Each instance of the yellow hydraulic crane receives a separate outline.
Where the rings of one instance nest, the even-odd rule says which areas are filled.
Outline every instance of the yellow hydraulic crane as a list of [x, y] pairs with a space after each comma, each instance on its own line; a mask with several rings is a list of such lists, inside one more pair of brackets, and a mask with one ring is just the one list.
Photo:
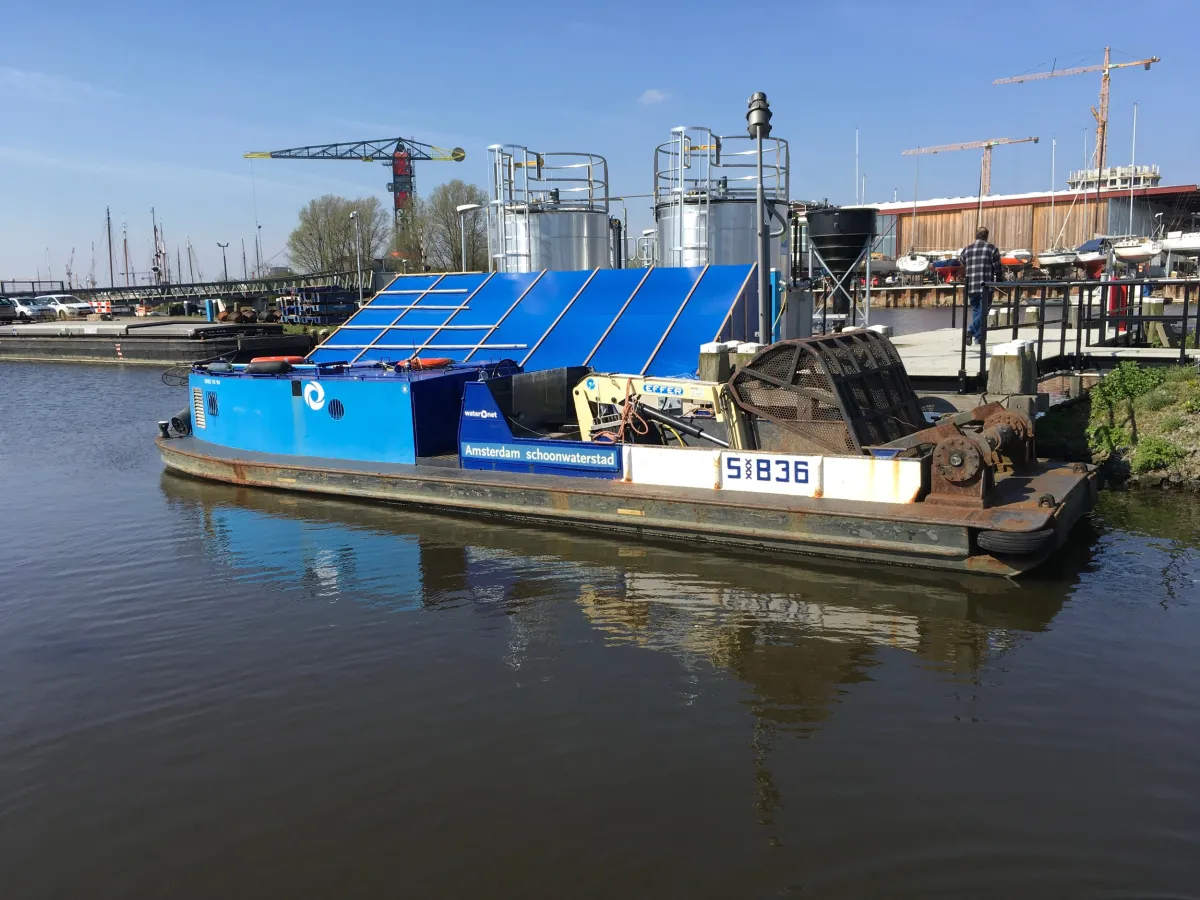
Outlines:
[[990, 195], [991, 181], [991, 156], [993, 147], [1003, 145], [1030, 142], [1037, 143], [1040, 139], [1036, 136], [1019, 139], [1002, 138], [971, 142], [951, 144], [929, 147], [922, 147], [905, 151], [901, 155], [921, 155], [972, 149], [983, 149], [981, 168], [981, 195]]
[[1096, 121], [1096, 141], [1093, 160], [1099, 180], [1099, 171], [1103, 168], [1106, 156], [1110, 87], [1110, 72], [1115, 69], [1143, 66], [1148, 71], [1152, 64], [1160, 62], [1160, 58], [1154, 57], [1129, 62], [1111, 63], [1111, 47], [1104, 47], [1104, 59], [1102, 64], [1062, 69], [998, 79], [993, 84], [1010, 84], [1063, 76], [1096, 72], [1101, 72], [1101, 86], [1099, 98], [1099, 108], [1092, 107], [1091, 111]]

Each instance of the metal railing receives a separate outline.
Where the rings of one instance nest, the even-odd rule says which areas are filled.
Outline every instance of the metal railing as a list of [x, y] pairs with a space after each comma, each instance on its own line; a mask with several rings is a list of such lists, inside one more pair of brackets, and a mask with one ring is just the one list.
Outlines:
[[[1092, 347], [1153, 348], [1152, 333], [1165, 338], [1159, 346], [1167, 349], [1178, 331], [1178, 364], [1187, 364], [1188, 342], [1200, 336], [1200, 282], [1190, 278], [1122, 279], [1078, 281], [1001, 282], [988, 285], [993, 291], [988, 312], [982, 315], [979, 339], [979, 378], [985, 380], [988, 368], [987, 349], [989, 335], [1008, 334], [1013, 341], [1021, 339], [1023, 332], [1033, 332], [1039, 377], [1055, 370], [1082, 368]], [[971, 312], [968, 298], [962, 290], [963, 318], [961, 325], [959, 382], [962, 393], [967, 390], [967, 329]], [[1171, 285], [1181, 285], [1180, 297], [1170, 304], [1164, 296], [1153, 296], [1153, 290]], [[988, 319], [991, 313], [1007, 312], [1007, 323], [990, 327]], [[956, 312], [959, 304], [960, 285], [956, 287], [950, 327], [955, 327]], [[1162, 303], [1162, 312], [1146, 313], [1147, 301]], [[1035, 321], [1022, 321], [1023, 310], [1038, 310]], [[1058, 334], [1047, 337], [1047, 326], [1058, 326]], [[1059, 307], [1059, 317], [1047, 320], [1047, 313]]]
[[[143, 302], [151, 305], [170, 301], [216, 298], [221, 299], [242, 299], [277, 294], [289, 289], [300, 289], [322, 286], [335, 286], [354, 291], [358, 286], [358, 272], [329, 272], [271, 277], [259, 279], [234, 279], [214, 282], [85, 288], [70, 288], [69, 292], [86, 299], [93, 297], [130, 302]], [[370, 270], [361, 272], [364, 291], [372, 291], [373, 274]]]

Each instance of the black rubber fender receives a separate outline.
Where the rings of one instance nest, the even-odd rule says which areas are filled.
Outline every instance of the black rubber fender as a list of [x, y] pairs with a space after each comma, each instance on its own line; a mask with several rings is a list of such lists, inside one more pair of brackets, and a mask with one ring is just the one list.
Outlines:
[[227, 362], [216, 362], [208, 364], [205, 368], [208, 372], [215, 373], [225, 373], [233, 371], [233, 366]]
[[979, 532], [977, 542], [980, 549], [996, 555], [1025, 556], [1036, 555], [1048, 552], [1055, 548], [1057, 541], [1057, 535], [1051, 528], [1028, 532], [1012, 532], [988, 530]]
[[191, 418], [192, 412], [191, 408], [185, 407], [169, 420], [170, 427], [179, 437], [186, 437], [192, 433], [192, 422]]
[[246, 366], [244, 371], [248, 374], [280, 374], [288, 372], [292, 369], [292, 364], [284, 360], [272, 360], [270, 361], [250, 362]]

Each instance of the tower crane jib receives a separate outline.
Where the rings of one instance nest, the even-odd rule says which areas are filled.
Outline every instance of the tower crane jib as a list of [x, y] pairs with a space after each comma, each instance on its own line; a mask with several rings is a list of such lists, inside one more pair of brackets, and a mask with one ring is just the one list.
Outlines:
[[405, 229], [412, 217], [411, 206], [416, 196], [413, 163], [417, 161], [443, 161], [460, 162], [465, 159], [465, 151], [461, 148], [446, 149], [409, 138], [388, 138], [384, 139], [304, 146], [282, 150], [245, 153], [244, 157], [250, 159], [354, 160], [365, 162], [378, 162], [390, 167], [392, 177], [386, 188], [393, 196], [394, 219], [397, 230]]
[[901, 155], [923, 155], [974, 149], [982, 149], [980, 188], [981, 195], [988, 195], [991, 191], [991, 159], [992, 149], [997, 146], [1030, 142], [1038, 143], [1039, 137], [1034, 136], [1019, 139], [1005, 138], [999, 138], [973, 142], [959, 143], [917, 148], [912, 150], [904, 151]]

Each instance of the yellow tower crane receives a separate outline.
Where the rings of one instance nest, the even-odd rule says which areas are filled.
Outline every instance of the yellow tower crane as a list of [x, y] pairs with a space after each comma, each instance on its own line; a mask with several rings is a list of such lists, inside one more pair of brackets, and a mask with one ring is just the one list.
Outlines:
[[1160, 58], [1154, 57], [1129, 62], [1111, 63], [1111, 47], [1104, 47], [1104, 59], [1102, 64], [1062, 69], [998, 79], [992, 83], [996, 85], [1019, 83], [1056, 77], [1096, 72], [1101, 72], [1101, 85], [1098, 108], [1092, 106], [1091, 111], [1096, 121], [1096, 140], [1093, 158], [1093, 164], [1097, 170], [1098, 182], [1106, 157], [1110, 86], [1110, 72], [1115, 69], [1143, 66], [1148, 71], [1152, 64], [1160, 62]]
[[991, 156], [993, 147], [1003, 145], [1030, 142], [1037, 143], [1040, 139], [1036, 136], [1019, 139], [1002, 138], [971, 142], [951, 144], [929, 147], [922, 147], [905, 151], [901, 155], [921, 155], [973, 149], [983, 149], [981, 166], [980, 190], [981, 196], [990, 194], [991, 184]]

